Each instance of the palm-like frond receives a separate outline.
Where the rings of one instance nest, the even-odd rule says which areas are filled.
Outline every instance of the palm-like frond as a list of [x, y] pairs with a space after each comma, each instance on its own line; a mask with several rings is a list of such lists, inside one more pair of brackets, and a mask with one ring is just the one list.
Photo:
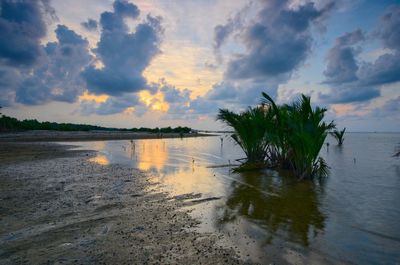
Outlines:
[[231, 136], [237, 144], [242, 148], [246, 155], [248, 162], [264, 162], [267, 152], [268, 140], [265, 136], [268, 126], [268, 110], [261, 107], [254, 107], [256, 108], [251, 108], [239, 114], [230, 111], [225, 109], [220, 109], [217, 119], [218, 120], [222, 121], [235, 130], [235, 133]]
[[297, 100], [292, 103], [278, 106], [268, 94], [262, 93], [261, 106], [249, 109], [239, 114], [223, 109], [220, 110], [217, 119], [223, 121], [236, 131], [232, 137], [236, 142], [244, 151], [247, 157], [247, 162], [261, 162], [266, 161], [270, 164], [285, 168], [291, 169], [295, 174], [300, 179], [326, 175], [328, 172], [328, 167], [323, 159], [319, 157], [319, 153], [323, 145], [329, 131], [335, 128], [333, 121], [329, 123], [323, 121], [325, 113], [327, 109], [318, 107], [312, 108], [310, 97], [303, 95]]
[[338, 130], [334, 130], [334, 131], [330, 133], [337, 141], [339, 146], [341, 146], [343, 144], [344, 140], [344, 136], [346, 129], [345, 127], [344, 129], [340, 131]]

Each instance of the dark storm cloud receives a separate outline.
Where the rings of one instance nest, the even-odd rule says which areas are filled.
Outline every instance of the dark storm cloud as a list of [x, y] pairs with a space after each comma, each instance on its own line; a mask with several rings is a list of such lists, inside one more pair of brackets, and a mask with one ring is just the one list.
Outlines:
[[30, 74], [25, 74], [21, 81], [18, 85], [16, 91], [16, 102], [31, 105], [41, 104], [52, 100], [68, 102], [74, 102], [77, 98], [84, 90], [84, 83], [80, 76], [81, 69], [90, 63], [91, 57], [88, 51], [88, 41], [64, 25], [58, 25], [55, 31], [56, 32], [57, 42], [49, 42], [43, 49], [45, 54], [40, 58], [40, 64], [36, 66]]
[[146, 88], [147, 82], [142, 73], [154, 57], [160, 52], [159, 48], [162, 34], [161, 22], [161, 18], [148, 15], [146, 19], [143, 23], [138, 24], [134, 32], [130, 33], [124, 19], [125, 17], [137, 18], [139, 11], [136, 6], [125, 1], [116, 1], [114, 4], [114, 12], [105, 12], [101, 14], [100, 24], [101, 28], [101, 36], [96, 49], [93, 50], [96, 55], [97, 59], [101, 60], [104, 67], [99, 69], [92, 65], [86, 68], [82, 74], [87, 83], [89, 91], [98, 94], [119, 95], [129, 92], [136, 92]]
[[81, 23], [81, 26], [85, 28], [85, 29], [89, 31], [93, 31], [97, 30], [98, 24], [96, 20], [92, 19], [89, 18], [87, 21]]
[[327, 94], [320, 94], [318, 95], [321, 100], [326, 103], [330, 103], [335, 104], [345, 103], [362, 102], [370, 100], [380, 96], [380, 90], [375, 87], [361, 87], [357, 84], [349, 84], [347, 85], [343, 85], [333, 88], [332, 92]]
[[42, 51], [40, 41], [46, 34], [46, 25], [44, 19], [44, 13], [53, 11], [51, 7], [48, 5], [48, 1], [10, 1], [1, 0], [0, 5], [0, 63], [19, 67], [24, 66], [30, 66], [34, 64], [41, 55]]
[[381, 17], [376, 34], [380, 39], [384, 47], [392, 51], [382, 55], [373, 63], [364, 63], [360, 69], [360, 77], [363, 85], [379, 85], [397, 82], [400, 81], [400, 6], [391, 6], [386, 10], [385, 14]]
[[52, 42], [41, 46], [40, 41], [46, 34], [45, 14], [55, 18], [55, 11], [49, 4], [49, 0], [35, 1], [8, 1], [1, 1], [0, 16], [0, 66], [0, 90], [2, 94], [1, 105], [11, 105], [16, 102], [30, 105], [39, 104], [53, 100], [73, 102], [84, 89], [80, 76], [80, 70], [89, 63], [90, 57], [87, 47], [87, 41], [63, 25], [58, 25], [56, 31], [57, 42]]
[[276, 99], [279, 84], [285, 83], [291, 76], [304, 62], [310, 51], [313, 40], [311, 30], [315, 26], [317, 30], [324, 29], [324, 21], [334, 6], [333, 2], [319, 8], [310, 2], [300, 4], [295, 7], [289, 5], [289, 1], [261, 1], [261, 7], [256, 6], [258, 12], [255, 18], [245, 21], [240, 19], [240, 14], [235, 15], [235, 19], [231, 19], [224, 25], [217, 25], [214, 30], [214, 50], [218, 51], [231, 35], [236, 35], [235, 39], [241, 41], [245, 48], [245, 53], [233, 56], [228, 62], [223, 81], [214, 85], [210, 91], [203, 97], [199, 97], [190, 104], [192, 111], [200, 113], [215, 113], [216, 106], [227, 108], [244, 109], [250, 105], [259, 104], [261, 92], [266, 92], [271, 96]]
[[137, 18], [139, 16], [140, 12], [137, 6], [125, 0], [116, 0], [113, 4], [114, 12], [118, 15], [125, 17]]
[[359, 75], [360, 79], [360, 85], [371, 86], [377, 86], [381, 85], [388, 84], [400, 81], [400, 51], [396, 51], [392, 54], [390, 53], [382, 55], [373, 63], [364, 63], [360, 69]]
[[86, 45], [88, 44], [87, 40], [83, 38], [72, 30], [70, 30], [67, 26], [63, 25], [58, 25], [55, 31], [59, 45], [70, 45], [68, 44], [74, 45]]
[[376, 34], [382, 39], [383, 43], [387, 48], [396, 50], [400, 50], [400, 5], [395, 5], [397, 6], [392, 6], [388, 8], [383, 16], [381, 17]]
[[312, 40], [310, 29], [311, 24], [319, 22], [320, 18], [325, 16], [328, 11], [334, 6], [330, 4], [321, 9], [317, 9], [313, 3], [308, 3], [299, 6], [294, 9], [289, 9], [287, 1], [276, 1], [265, 2], [264, 6], [253, 23], [247, 26], [244, 30], [243, 40], [247, 50], [245, 54], [239, 55], [230, 61], [227, 68], [226, 77], [230, 79], [239, 79], [262, 78], [276, 77], [280, 75], [289, 75], [303, 63], [307, 56], [311, 48]]
[[0, 106], [5, 107], [9, 106], [13, 103], [15, 96], [15, 88], [16, 88], [18, 84], [18, 80], [21, 78], [20, 73], [18, 70], [12, 67], [4, 66], [0, 66], [0, 95], [1, 93], [0, 102]]
[[363, 34], [358, 30], [351, 33], [347, 33], [343, 36], [338, 38], [334, 47], [329, 51], [327, 68], [324, 73], [326, 77], [325, 83], [332, 84], [331, 92], [327, 94], [319, 94], [320, 98], [329, 103], [346, 103], [367, 101], [380, 96], [380, 87], [381, 85], [394, 83], [400, 81], [400, 6], [392, 6], [386, 10], [384, 14], [381, 18], [376, 31], [372, 35], [380, 39], [384, 47], [390, 51], [380, 56], [373, 62], [357, 62], [356, 57], [361, 49], [353, 46], [364, 39]]
[[358, 66], [356, 59], [356, 57], [360, 50], [355, 48], [354, 49], [354, 45], [365, 39], [364, 35], [361, 30], [356, 30], [356, 31], [347, 33], [344, 35], [336, 39], [335, 46], [329, 50], [327, 58], [327, 68], [324, 72], [326, 79], [325, 83], [329, 83], [333, 84], [338, 83], [340, 84], [357, 80], [357, 76]]
[[[101, 35], [97, 47], [93, 51], [96, 56], [95, 60], [90, 54], [87, 40], [64, 25], [58, 25], [55, 31], [56, 35], [56, 41], [41, 45], [40, 41], [46, 34], [45, 15], [55, 17], [54, 9], [49, 5], [49, 0], [33, 1], [1, 1], [0, 18], [0, 91], [2, 95], [0, 104], [4, 106], [19, 103], [30, 105], [42, 104], [51, 101], [75, 102], [79, 96], [87, 89], [94, 93], [104, 93], [112, 96], [105, 102], [86, 109], [101, 115], [119, 112], [138, 103], [138, 112], [143, 112], [144, 107], [137, 99], [135, 92], [144, 89], [155, 92], [143, 76], [143, 72], [155, 55], [159, 53], [160, 38], [163, 31], [160, 24], [162, 18], [147, 16], [144, 22], [137, 24], [135, 31], [130, 32], [124, 20], [128, 18], [137, 19], [140, 13], [136, 5], [124, 0], [118, 0], [113, 3], [113, 12], [105, 12], [101, 14], [99, 26], [101, 30]], [[98, 24], [95, 20], [90, 19], [81, 25], [89, 30], [95, 29]], [[93, 65], [97, 61], [101, 61], [104, 67], [99, 69]], [[124, 92], [132, 92], [127, 95], [121, 96]]]
[[324, 73], [326, 79], [324, 83], [331, 85], [331, 93], [319, 94], [319, 98], [326, 103], [346, 103], [367, 101], [380, 96], [380, 92], [376, 87], [368, 85], [361, 86], [361, 82], [363, 82], [359, 77], [359, 64], [357, 61], [357, 55], [361, 52], [361, 48], [357, 45], [362, 41], [366, 39], [362, 31], [358, 29], [352, 32], [345, 33], [344, 35], [337, 38], [334, 46], [329, 51], [327, 57], [327, 67]]
[[[300, 4], [295, 7], [291, 6], [289, 1], [274, 0], [272, 1], [263, 1], [256, 7], [258, 11], [255, 18], [250, 18], [246, 21], [241, 19], [242, 15], [238, 14], [224, 25], [217, 25], [214, 30], [214, 50], [218, 51], [231, 35], [236, 35], [235, 39], [241, 41], [245, 48], [245, 52], [233, 56], [228, 62], [223, 81], [214, 85], [210, 91], [203, 97], [197, 99], [191, 103], [191, 108], [201, 113], [211, 110], [215, 111], [215, 105], [222, 107], [230, 107], [243, 109], [250, 105], [258, 104], [262, 92], [266, 92], [276, 99], [279, 84], [285, 83], [291, 76], [304, 62], [310, 51], [313, 40], [311, 30], [315, 25], [318, 30], [324, 28], [324, 21], [330, 11], [334, 6], [333, 2], [318, 8], [311, 2]], [[204, 102], [214, 102], [210, 106]]]

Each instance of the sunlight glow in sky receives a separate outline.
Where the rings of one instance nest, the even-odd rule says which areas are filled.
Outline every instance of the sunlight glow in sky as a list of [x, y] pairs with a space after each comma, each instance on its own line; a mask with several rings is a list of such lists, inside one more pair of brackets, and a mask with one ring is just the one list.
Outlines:
[[122, 128], [139, 127], [188, 126], [198, 129], [224, 129], [223, 125], [215, 121], [218, 108], [227, 108], [238, 111], [259, 103], [261, 91], [265, 91], [282, 104], [294, 99], [301, 93], [310, 94], [314, 103], [328, 108], [328, 119], [336, 120], [339, 128], [345, 126], [350, 131], [400, 131], [400, 5], [397, 1], [265, 0], [224, 1], [220, 0], [187, 1], [141, 0], [87, 0], [83, 1], [41, 0], [33, 1], [0, 0], [0, 105], [4, 114], [22, 119], [32, 118], [44, 121], [83, 123]]

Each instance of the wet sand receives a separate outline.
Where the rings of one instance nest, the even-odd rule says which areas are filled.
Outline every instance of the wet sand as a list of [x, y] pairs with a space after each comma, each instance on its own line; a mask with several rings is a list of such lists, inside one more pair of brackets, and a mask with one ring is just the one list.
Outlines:
[[176, 138], [185, 137], [192, 137], [213, 136], [212, 134], [194, 133], [187, 133], [183, 134], [175, 133], [161, 133], [139, 132], [117, 131], [70, 131], [72, 132], [64, 131], [56, 131], [34, 130], [33, 131], [13, 132], [0, 132], [0, 142], [31, 142], [42, 141], [46, 142], [65, 141], [85, 141], [108, 140], [119, 140], [142, 139]]
[[0, 264], [243, 264], [234, 251], [218, 245], [219, 235], [195, 232], [198, 221], [192, 218], [183, 207], [203, 202], [195, 195], [189, 194], [172, 197], [165, 193], [160, 192], [159, 183], [154, 183], [151, 178], [142, 172], [117, 165], [97, 165], [88, 160], [96, 154], [91, 151], [70, 151], [67, 146], [45, 143], [2, 143], [0, 145]]

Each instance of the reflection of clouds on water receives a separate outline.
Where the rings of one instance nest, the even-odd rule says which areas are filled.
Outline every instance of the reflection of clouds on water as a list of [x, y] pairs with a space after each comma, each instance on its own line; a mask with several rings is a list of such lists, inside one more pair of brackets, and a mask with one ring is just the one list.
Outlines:
[[98, 154], [98, 155], [90, 159], [90, 161], [96, 163], [100, 165], [106, 165], [110, 164], [110, 162], [108, 158], [107, 157], [107, 156], [100, 154]]
[[[231, 185], [231, 190], [227, 195], [226, 203], [224, 206], [222, 218], [220, 219], [222, 224], [234, 222], [239, 217], [244, 217], [249, 220], [256, 223], [270, 234], [270, 242], [275, 235], [283, 236], [292, 242], [296, 242], [306, 246], [309, 245], [309, 240], [317, 235], [319, 231], [323, 230], [325, 225], [325, 217], [321, 212], [319, 208], [319, 197], [315, 185], [309, 182], [296, 182], [283, 178], [279, 178], [258, 173], [247, 173], [245, 174], [240, 174], [240, 181], [248, 185], [244, 185], [234, 181]], [[271, 196], [252, 188], [253, 185], [278, 196]]]
[[[98, 153], [95, 157], [91, 158], [90, 161], [100, 165], [106, 165], [110, 164], [110, 161], [106, 154], [102, 153]], [[104, 150], [106, 147], [106, 142], [104, 141], [95, 141], [97, 142], [93, 142], [94, 148], [96, 150]]]
[[151, 140], [130, 141], [128, 147], [124, 151], [128, 157], [132, 160], [137, 168], [146, 172], [155, 173], [152, 177], [158, 182], [162, 183], [165, 188], [170, 192], [175, 195], [179, 194], [196, 192], [212, 191], [221, 187], [221, 183], [218, 183], [215, 179], [215, 175], [212, 170], [203, 166], [210, 161], [221, 159], [219, 156], [205, 152], [199, 151], [199, 145], [204, 143], [197, 141], [180, 140], [176, 139], [167, 141], [164, 139], [153, 139]]
[[206, 168], [193, 166], [194, 167], [185, 167], [177, 169], [173, 171], [168, 171], [168, 173], [161, 173], [159, 177], [165, 185], [172, 188], [174, 194], [182, 194], [196, 192], [200, 192], [206, 190], [210, 190], [210, 186], [214, 185], [215, 186], [221, 186], [215, 182], [214, 176], [210, 170]]
[[168, 153], [165, 147], [165, 142], [162, 140], [152, 140], [150, 141], [143, 141], [136, 146], [135, 144], [131, 144], [131, 150], [134, 149], [134, 151], [137, 155], [137, 166], [140, 170], [147, 171], [152, 169], [157, 171], [161, 171], [165, 166], [168, 159]]

